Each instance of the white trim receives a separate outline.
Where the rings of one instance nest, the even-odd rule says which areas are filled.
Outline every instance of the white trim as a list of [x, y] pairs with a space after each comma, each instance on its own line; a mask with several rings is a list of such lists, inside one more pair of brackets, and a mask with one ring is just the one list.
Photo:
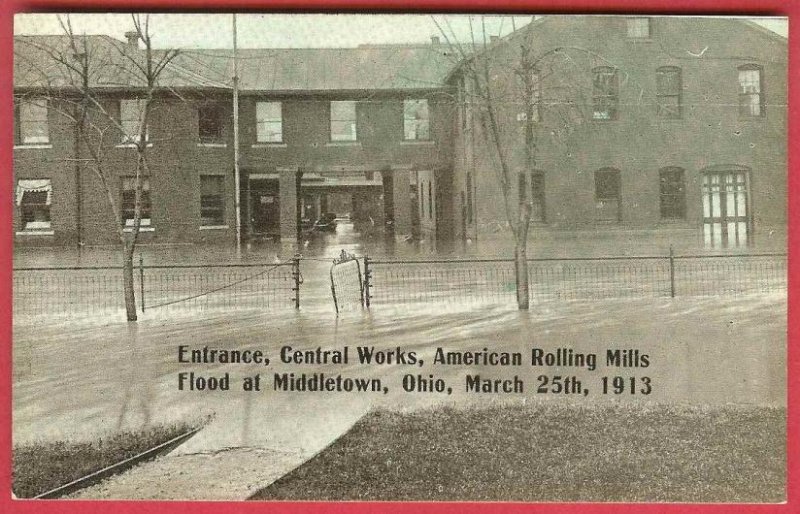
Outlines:
[[[139, 232], [154, 232], [156, 228], [149, 226], [140, 226]], [[133, 232], [133, 227], [126, 227], [122, 229], [124, 230], [122, 231], [128, 233]]]
[[356, 147], [361, 147], [361, 142], [357, 140], [355, 141], [330, 141], [325, 144], [326, 147], [349, 147], [347, 146]]
[[418, 145], [429, 146], [433, 146], [437, 143], [433, 140], [429, 139], [425, 140], [403, 140], [399, 143], [402, 145]]
[[13, 146], [13, 149], [52, 149], [54, 145], [50, 144], [36, 144], [32, 143], [28, 144], [22, 143], [24, 144], [18, 144]]
[[278, 180], [281, 174], [277, 173], [250, 173], [247, 177], [251, 180]]
[[197, 147], [206, 148], [227, 148], [227, 144], [225, 143], [197, 143]]
[[42, 231], [44, 230], [33, 231], [35, 230], [28, 231], [29, 230], [17, 231], [16, 234], [18, 236], [54, 236], [54, 231], [52, 230]]
[[219, 230], [230, 229], [229, 225], [201, 225], [198, 230]]
[[[122, 143], [115, 145], [115, 148], [137, 148], [139, 144], [135, 143]], [[147, 149], [153, 147], [153, 143], [149, 141], [146, 145]]]
[[285, 143], [281, 142], [268, 143], [270, 142], [260, 142], [252, 145], [251, 144], [251, 148], [286, 148], [289, 146]]

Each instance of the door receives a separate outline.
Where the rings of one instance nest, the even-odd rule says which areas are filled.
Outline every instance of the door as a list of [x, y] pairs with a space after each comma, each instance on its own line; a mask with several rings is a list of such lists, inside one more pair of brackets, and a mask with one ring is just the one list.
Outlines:
[[255, 180], [251, 179], [249, 192], [250, 196], [249, 200], [250, 210], [250, 224], [252, 228], [252, 236], [258, 236], [277, 235], [280, 231], [280, 201], [277, 184], [277, 180]]
[[746, 246], [750, 243], [751, 235], [748, 190], [748, 175], [746, 171], [739, 170], [707, 172], [703, 174], [702, 192], [703, 210], [703, 230], [705, 246], [711, 248], [733, 248]]

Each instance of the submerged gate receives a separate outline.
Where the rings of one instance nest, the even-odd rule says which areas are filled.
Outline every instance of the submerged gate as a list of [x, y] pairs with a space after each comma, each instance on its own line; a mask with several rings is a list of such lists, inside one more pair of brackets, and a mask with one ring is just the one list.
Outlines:
[[342, 250], [340, 256], [334, 260], [330, 270], [331, 290], [335, 309], [338, 314], [341, 310], [355, 307], [360, 308], [364, 306], [364, 286], [360, 263], [357, 257]]

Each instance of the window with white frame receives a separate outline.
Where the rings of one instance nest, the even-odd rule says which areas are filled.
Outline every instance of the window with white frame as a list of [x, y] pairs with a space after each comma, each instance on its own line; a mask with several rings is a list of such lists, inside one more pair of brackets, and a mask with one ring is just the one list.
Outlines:
[[224, 225], [225, 221], [224, 196], [224, 177], [220, 175], [200, 175], [200, 208], [201, 226], [219, 226]]
[[16, 194], [16, 204], [20, 211], [20, 217], [23, 230], [32, 232], [51, 229], [52, 184], [50, 179], [21, 179], [17, 181]]
[[40, 98], [31, 98], [20, 101], [16, 107], [15, 112], [17, 122], [15, 128], [15, 144], [20, 145], [25, 145], [48, 144], [50, 140], [49, 135], [48, 110], [48, 103], [46, 99]]
[[[146, 100], [142, 99], [122, 99], [119, 103], [119, 121], [123, 132], [121, 140], [122, 144], [131, 144], [140, 142], [140, 126], [146, 105]], [[145, 140], [147, 141], [149, 137], [149, 127], [145, 127]]]
[[330, 140], [334, 142], [341, 141], [357, 141], [356, 101], [330, 101]]
[[430, 140], [430, 116], [428, 103], [427, 99], [409, 99], [404, 101], [403, 105], [404, 115], [404, 140]]
[[635, 17], [631, 18], [627, 18], [627, 37], [634, 39], [647, 39], [651, 37], [650, 18], [644, 17]]
[[[134, 222], [135, 210], [136, 177], [123, 177], [122, 182], [121, 210], [123, 225], [127, 227], [132, 227]], [[142, 186], [140, 206], [141, 204], [141, 227], [149, 227], [151, 224], [151, 206], [150, 181], [148, 177], [140, 177]]]
[[277, 102], [265, 101], [256, 103], [256, 141], [259, 143], [283, 143], [283, 131], [282, 102]]
[[739, 113], [740, 117], [759, 117], [764, 115], [764, 105], [762, 91], [762, 70], [760, 66], [749, 64], [738, 67], [739, 97]]

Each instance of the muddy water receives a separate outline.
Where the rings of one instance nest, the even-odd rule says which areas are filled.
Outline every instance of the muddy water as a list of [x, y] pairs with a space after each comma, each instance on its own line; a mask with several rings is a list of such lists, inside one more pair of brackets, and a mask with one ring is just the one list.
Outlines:
[[[355, 309], [336, 317], [328, 300], [321, 295], [298, 312], [272, 313], [235, 312], [146, 318], [136, 324], [83, 321], [69, 325], [16, 327], [14, 346], [14, 442], [37, 439], [94, 437], [105, 432], [155, 423], [215, 416], [215, 421], [195, 441], [196, 450], [262, 445], [299, 449], [310, 446], [324, 434], [339, 430], [372, 407], [415, 409], [438, 405], [484, 405], [496, 402], [554, 402], [590, 405], [607, 402], [660, 403], [707, 405], [737, 404], [785, 405], [785, 357], [786, 301], [782, 295], [747, 296], [735, 299], [701, 298], [620, 300], [550, 303], [521, 314], [507, 305], [386, 307], [368, 312]], [[381, 388], [377, 393], [275, 391], [274, 376], [282, 373], [306, 374], [323, 373], [328, 377], [379, 379]], [[270, 365], [178, 363], [178, 347], [263, 350], [271, 360]], [[521, 354], [522, 366], [434, 365], [437, 347], [445, 352], [486, 350]], [[340, 364], [281, 364], [279, 351], [288, 345], [295, 350], [349, 350], [349, 362]], [[416, 364], [361, 365], [356, 351], [359, 346], [416, 353]], [[573, 365], [534, 366], [532, 356], [536, 347], [545, 353], [597, 354], [596, 370]], [[202, 377], [221, 377], [229, 373], [231, 391], [179, 391], [179, 372], [193, 372]], [[488, 379], [523, 383], [523, 392], [487, 393], [465, 391], [467, 375]], [[405, 376], [442, 381], [452, 393], [404, 391]], [[569, 393], [538, 392], [544, 377], [580, 382], [580, 390]], [[607, 365], [607, 351], [638, 352], [638, 365]], [[261, 392], [243, 392], [243, 379], [260, 374]], [[613, 377], [624, 377], [623, 392], [615, 395]], [[607, 377], [607, 394], [603, 394], [603, 377]], [[635, 378], [633, 395], [627, 384]], [[651, 391], [644, 395], [645, 377]]]

